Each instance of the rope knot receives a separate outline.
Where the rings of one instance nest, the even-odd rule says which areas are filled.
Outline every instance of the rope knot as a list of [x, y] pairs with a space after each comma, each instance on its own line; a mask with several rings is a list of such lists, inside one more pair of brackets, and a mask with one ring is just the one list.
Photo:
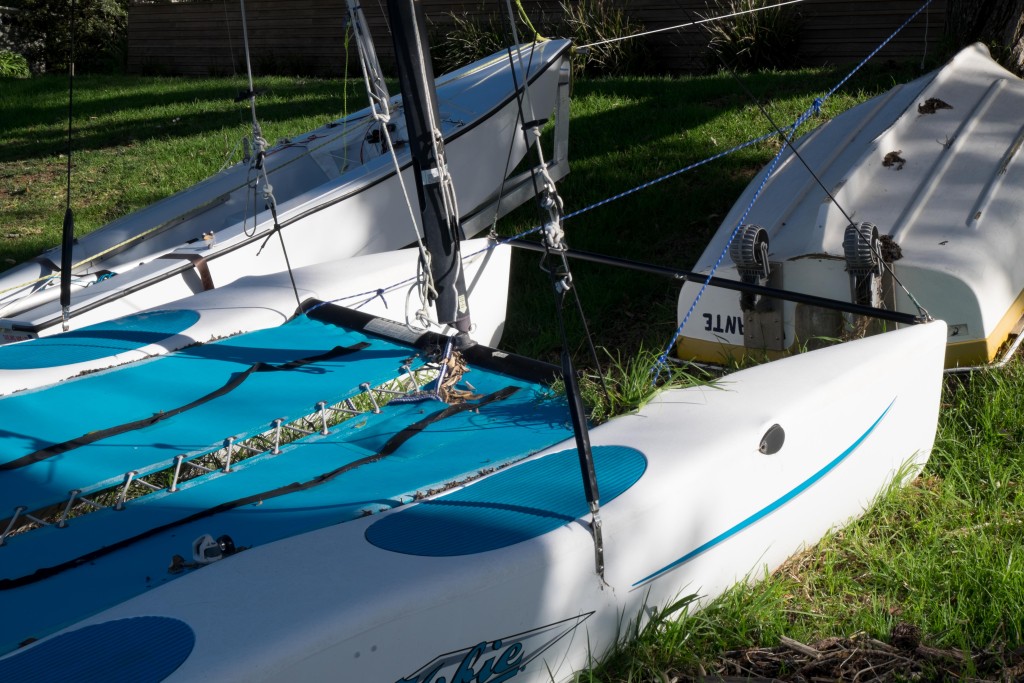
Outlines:
[[812, 109], [815, 115], [820, 115], [823, 103], [823, 101], [820, 97], [814, 99], [812, 105]]

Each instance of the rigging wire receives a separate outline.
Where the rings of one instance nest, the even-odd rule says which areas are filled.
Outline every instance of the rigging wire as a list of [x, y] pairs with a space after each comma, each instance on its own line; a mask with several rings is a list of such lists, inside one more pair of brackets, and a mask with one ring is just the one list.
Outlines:
[[[599, 489], [585, 411], [579, 389], [569, 344], [564, 312], [566, 295], [571, 292], [576, 303], [576, 309], [584, 328], [588, 345], [606, 395], [608, 395], [604, 377], [573, 280], [566, 253], [567, 249], [560, 220], [563, 204], [553, 180], [547, 171], [541, 146], [539, 124], [536, 120], [528, 86], [528, 70], [523, 76], [522, 95], [516, 77], [516, 65], [509, 50], [510, 69], [514, 81], [518, 111], [527, 147], [532, 145], [536, 150], [539, 162], [538, 171], [530, 174], [536, 195], [540, 195], [538, 210], [547, 212], [547, 219], [544, 223], [546, 251], [541, 260], [540, 269], [547, 273], [555, 296], [555, 309], [561, 344], [561, 363], [564, 387], [575, 440], [583, 487], [591, 515], [590, 529], [594, 544], [596, 575], [604, 582], [605, 564]], [[522, 55], [511, 0], [506, 0], [509, 26], [522, 68]], [[547, 267], [547, 260], [553, 256], [557, 259], [555, 267]], [[538, 186], [538, 173], [543, 177], [543, 188]], [[531, 115], [529, 122], [524, 116], [527, 107]], [[530, 54], [531, 62], [536, 44], [534, 40]]]
[[928, 36], [930, 20], [929, 12], [924, 12], [925, 24], [922, 57], [920, 67], [922, 71], [925, 67], [928, 51]]
[[229, 60], [232, 68], [232, 75], [237, 77], [237, 71], [235, 63], [235, 55], [233, 39], [233, 35], [231, 29], [227, 4], [227, 0], [222, 0], [222, 5], [224, 12], [224, 18], [225, 26], [228, 38]]
[[[511, 161], [515, 145], [515, 134], [510, 139], [502, 178], [499, 187], [490, 229], [490, 237], [495, 240], [497, 236], [497, 223], [501, 207], [501, 199], [504, 194], [505, 184], [511, 171]], [[514, 59], [512, 53], [513, 48], [510, 44], [506, 49], [508, 57], [513, 85], [517, 99], [520, 97], [518, 79], [516, 75]], [[527, 65], [524, 83], [528, 81], [528, 75], [530, 71], [537, 41], [536, 36], [530, 47], [530, 60]], [[517, 123], [521, 125], [526, 124], [523, 115], [523, 108], [520, 101]], [[535, 175], [531, 173], [530, 179], [534, 186], [535, 196], [538, 191]], [[518, 42], [515, 42], [515, 49], [521, 61], [522, 57]], [[529, 147], [529, 140], [526, 145]], [[528, 85], [524, 86], [528, 90]]]
[[659, 33], [678, 30], [680, 29], [753, 13], [765, 11], [802, 2], [805, 0], [786, 0], [776, 4], [702, 19], [681, 24], [608, 39], [576, 47], [577, 51], [602, 45], [629, 40]]
[[60, 281], [60, 300], [63, 332], [69, 331], [70, 305], [70, 290], [73, 265], [74, 219], [71, 204], [73, 117], [73, 106], [76, 24], [75, 20], [76, 10], [74, 0], [72, 0], [69, 21], [69, 35], [68, 92], [68, 112], [66, 210], [63, 221]]
[[[263, 196], [266, 207], [270, 210], [274, 225], [271, 232], [257, 254], [261, 253], [273, 233], [277, 233], [297, 306], [301, 309], [301, 301], [277, 213], [277, 205], [265, 166], [267, 142], [263, 137], [256, 111], [255, 99], [257, 94], [254, 87], [251, 64], [245, 5], [245, 0], [240, 0], [240, 6], [247, 74], [249, 89], [245, 96], [249, 99], [252, 122], [252, 134], [255, 153], [252, 169], [256, 171], [256, 180], [252, 184], [254, 200], [261, 176], [263, 180]], [[256, 228], [256, 216], [259, 210], [254, 210], [254, 233]]]
[[[517, 122], [521, 127], [528, 153], [533, 144], [526, 129], [527, 121], [525, 109], [530, 108], [530, 122], [535, 118], [534, 111], [529, 95], [528, 78], [537, 44], [536, 35], [529, 48], [529, 57], [522, 76], [522, 90], [520, 90], [520, 79], [517, 70], [517, 64], [522, 69], [522, 51], [510, 1], [506, 0], [508, 16], [501, 15], [506, 28], [511, 35], [512, 45], [506, 46], [506, 55], [508, 60], [510, 74], [517, 103], [518, 118]], [[496, 234], [496, 226], [500, 204], [500, 198], [504, 188], [505, 177], [503, 178], [499, 190], [499, 199], [492, 225], [492, 234]], [[505, 167], [506, 175], [509, 171], [509, 165], [515, 142], [514, 134], [510, 141], [509, 151]], [[534, 190], [534, 197], [540, 193], [536, 173], [531, 173], [530, 177]], [[543, 168], [543, 154], [538, 144], [537, 150], [541, 166]], [[515, 58], [512, 54], [515, 49]]]
[[[528, 77], [537, 43], [536, 39], [531, 45], [530, 56], [522, 76], [522, 88], [521, 92], [511, 48], [507, 52], [519, 110], [519, 120], [522, 124], [524, 137], [528, 150], [531, 146], [536, 150], [538, 161], [535, 171], [530, 174], [535, 196], [545, 195], [538, 206], [538, 211], [548, 210], [548, 221], [541, 220], [546, 231], [552, 223], [559, 234], [560, 247], [564, 249], [564, 233], [561, 227], [563, 203], [556, 186], [548, 171], [541, 143], [540, 130], [530, 94]], [[589, 352], [607, 402], [611, 401], [603, 370], [577, 289], [572, 286], [573, 299], [578, 318], [582, 325]], [[516, 46], [519, 68], [523, 68], [519, 37], [510, 0], [506, 0], [508, 29]], [[563, 267], [570, 283], [572, 278], [567, 258], [562, 254]], [[538, 185], [538, 173], [543, 180], [543, 188]], [[530, 120], [526, 119], [524, 108], [529, 110]], [[520, 3], [520, 12], [524, 11]]]
[[392, 163], [408, 214], [419, 254], [417, 275], [412, 288], [419, 292], [420, 308], [416, 314], [416, 321], [422, 327], [416, 327], [408, 317], [408, 306], [406, 306], [406, 327], [413, 331], [423, 331], [430, 326], [429, 301], [437, 298], [437, 292], [431, 269], [431, 256], [426, 246], [416, 218], [416, 214], [391, 135], [390, 126], [393, 112], [372, 41], [367, 31], [359, 30], [364, 20], [361, 8], [354, 0], [348, 0], [351, 21], [355, 26], [354, 32], [372, 117], [377, 122], [386, 151]]

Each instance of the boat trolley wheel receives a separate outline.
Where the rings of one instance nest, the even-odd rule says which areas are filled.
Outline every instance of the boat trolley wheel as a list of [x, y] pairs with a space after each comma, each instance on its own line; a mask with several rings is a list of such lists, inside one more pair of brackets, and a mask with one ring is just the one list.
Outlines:
[[844, 234], [843, 247], [847, 269], [850, 275], [858, 277], [874, 274], [881, 274], [881, 261], [879, 257], [879, 230], [874, 224], [867, 222], [848, 225]]
[[766, 280], [771, 272], [768, 260], [768, 246], [769, 240], [767, 231], [761, 226], [754, 224], [745, 224], [739, 228], [729, 247], [729, 256], [736, 266], [741, 279], [746, 282], [756, 283], [760, 280]]

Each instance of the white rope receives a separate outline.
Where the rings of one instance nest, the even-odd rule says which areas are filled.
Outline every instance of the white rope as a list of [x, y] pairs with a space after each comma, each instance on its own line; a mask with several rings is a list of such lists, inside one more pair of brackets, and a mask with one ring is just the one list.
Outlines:
[[[416, 213], [411, 201], [409, 192], [402, 175], [400, 163], [387, 126], [391, 116], [375, 113], [373, 117], [380, 122], [380, 129], [389, 153], [409, 216], [420, 256], [421, 267], [417, 275], [418, 288], [420, 293], [421, 308], [417, 315], [421, 320], [429, 318], [428, 303], [429, 298], [437, 295], [430, 269], [430, 255], [426, 248], [416, 220]], [[415, 329], [407, 319], [407, 325], [411, 330]]]
[[[360, 6], [353, 0], [349, 0], [348, 5], [351, 21], [356, 27], [357, 49], [364, 75], [364, 83], [369, 101], [372, 119], [377, 122], [385, 146], [392, 163], [410, 219], [420, 257], [420, 265], [414, 287], [419, 290], [421, 306], [417, 316], [422, 322], [429, 319], [428, 306], [427, 302], [431, 296], [436, 297], [436, 291], [430, 272], [430, 256], [424, 244], [424, 238], [418, 227], [415, 211], [403, 176], [401, 167], [388, 125], [393, 117], [390, 102], [373, 46], [364, 31], [361, 22], [364, 18]], [[410, 329], [414, 328], [407, 316], [407, 325]]]
[[390, 95], [387, 89], [373, 44], [366, 25], [365, 17], [359, 4], [354, 0], [348, 0], [348, 9], [356, 40], [357, 52], [363, 72], [365, 85], [370, 102], [371, 109], [376, 115], [378, 106], [385, 116], [390, 117]]
[[[529, 85], [529, 72], [537, 42], [532, 42], [529, 51], [529, 62], [524, 64], [523, 54], [515, 21], [511, 0], [506, 0], [510, 26], [515, 46], [515, 58], [509, 50], [510, 71], [514, 74], [519, 71], [522, 93], [517, 92], [519, 103], [519, 123], [526, 125], [524, 108], [528, 113], [531, 121], [537, 121]], [[552, 207], [556, 207], [560, 217], [563, 206], [562, 199], [558, 193], [555, 183], [548, 170], [541, 142], [541, 132], [539, 127], [533, 129], [531, 138], [530, 132], [523, 130], [527, 146], [535, 149], [538, 161], [538, 169], [544, 186], [543, 191], [547, 193], [550, 203], [546, 208], [550, 211]], [[560, 226], [560, 221], [550, 218], [546, 226]], [[496, 233], [496, 218], [491, 233]]]
[[703, 19], [685, 23], [674, 26], [647, 31], [631, 35], [608, 39], [585, 45], [578, 46], [578, 49], [584, 49], [610, 43], [632, 39], [663, 32], [671, 31], [721, 20], [777, 8], [784, 6], [803, 2], [803, 0], [787, 0], [777, 4]]

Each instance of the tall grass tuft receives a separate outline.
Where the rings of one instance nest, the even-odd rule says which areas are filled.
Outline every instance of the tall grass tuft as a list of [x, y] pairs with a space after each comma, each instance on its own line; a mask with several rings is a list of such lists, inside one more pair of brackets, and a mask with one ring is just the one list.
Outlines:
[[761, 10], [705, 25], [710, 33], [709, 48], [709, 67], [716, 71], [723, 63], [729, 67], [741, 71], [789, 68], [796, 64], [798, 42], [803, 21], [800, 14], [789, 7], [779, 7], [764, 9], [775, 0], [730, 0], [721, 6], [721, 10], [707, 15], [730, 14], [753, 10]]
[[590, 419], [595, 423], [601, 423], [613, 417], [639, 409], [648, 403], [663, 389], [710, 385], [714, 377], [696, 366], [677, 364], [670, 364], [656, 383], [651, 370], [660, 353], [641, 347], [638, 352], [630, 354], [624, 358], [622, 352], [603, 351], [605, 357], [602, 361], [603, 379], [592, 373], [584, 375], [580, 383], [581, 394], [590, 411]]
[[643, 25], [631, 18], [623, 4], [609, 0], [579, 0], [575, 2], [564, 0], [561, 4], [563, 13], [564, 35], [571, 38], [576, 46], [590, 46], [577, 52], [574, 62], [574, 76], [623, 75], [629, 73], [641, 73], [647, 69], [649, 56], [640, 40], [617, 40], [644, 31]]
[[446, 73], [504, 49], [512, 42], [507, 36], [506, 23], [498, 15], [490, 14], [480, 17], [472, 16], [465, 12], [459, 14], [449, 13], [451, 25], [442, 29], [436, 27], [430, 41], [432, 46], [431, 54], [436, 73]]
[[[609, 0], [562, 0], [558, 14], [536, 17], [536, 29], [532, 19], [521, 13], [516, 22], [519, 39], [528, 43], [536, 38], [556, 36], [568, 38], [577, 46], [590, 46], [574, 52], [573, 65], [574, 76], [620, 75], [646, 71], [650, 57], [640, 41], [619, 39], [643, 31], [643, 26], [629, 17], [627, 10], [619, 3]], [[434, 28], [431, 40], [435, 70], [439, 73], [454, 69], [504, 49], [513, 42], [507, 19], [500, 14], [449, 13], [446, 24]]]
[[5, 50], [0, 50], [0, 78], [26, 78], [30, 77], [30, 70], [26, 59], [20, 54]]

